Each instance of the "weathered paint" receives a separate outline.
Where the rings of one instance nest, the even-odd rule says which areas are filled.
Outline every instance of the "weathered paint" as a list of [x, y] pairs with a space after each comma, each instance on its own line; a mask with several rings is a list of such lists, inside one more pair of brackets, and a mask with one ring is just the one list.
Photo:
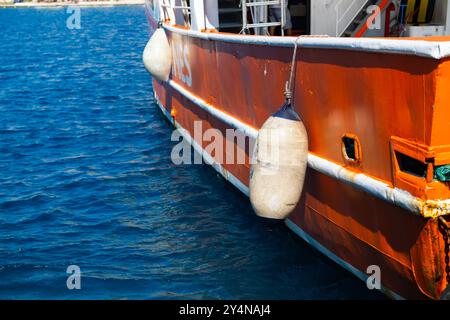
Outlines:
[[[450, 200], [425, 200], [412, 196], [409, 192], [393, 187], [386, 183], [370, 177], [361, 172], [357, 172], [347, 169], [345, 166], [337, 164], [313, 154], [309, 152], [308, 161], [309, 167], [317, 171], [332, 177], [340, 181], [351, 185], [381, 199], [399, 206], [413, 213], [421, 215], [426, 218], [434, 218], [449, 214]], [[247, 125], [218, 109], [200, 98], [195, 96], [172, 80], [168, 84], [179, 93], [192, 102], [198, 107], [206, 111], [224, 123], [230, 128], [238, 129], [250, 138], [256, 139], [258, 132], [256, 129]], [[173, 108], [170, 113], [175, 115], [175, 109]], [[432, 152], [427, 157], [435, 156]], [[348, 136], [353, 136], [359, 140], [355, 135], [345, 135]]]
[[[299, 51], [294, 101], [308, 131], [311, 153], [357, 174], [362, 173], [366, 176], [395, 188], [397, 183], [391, 161], [392, 154], [391, 145], [392, 137], [399, 137], [437, 151], [436, 159], [446, 158], [440, 154], [445, 145], [450, 145], [447, 122], [450, 118], [449, 99], [445, 94], [448, 87], [448, 58], [439, 60], [431, 57], [304, 47]], [[377, 198], [349, 184], [309, 168], [307, 172], [305, 189], [301, 202], [290, 220], [319, 244], [356, 269], [364, 272], [369, 265], [375, 264], [381, 266], [383, 286], [405, 298], [438, 298], [441, 290], [447, 285], [443, 276], [443, 244], [437, 230], [436, 220], [412, 214], [406, 209]], [[215, 108], [252, 128], [259, 128], [268, 116], [281, 105], [283, 87], [288, 74], [291, 51], [290, 47], [278, 47], [203, 39], [169, 31], [170, 42], [180, 44], [186, 48], [192, 75], [192, 85], [188, 87], [177, 75], [172, 74], [172, 81]], [[203, 120], [203, 129], [216, 128], [224, 132], [230, 125], [195, 103], [170, 85], [154, 82], [154, 90], [168, 114], [176, 108], [176, 123], [192, 134], [195, 120]], [[360, 140], [363, 160], [357, 164], [347, 162], [341, 151], [341, 136], [346, 133], [355, 134]], [[224, 163], [223, 174], [245, 189], [248, 184], [249, 164], [233, 165]], [[429, 198], [429, 190], [425, 187], [408, 190], [413, 196], [424, 201], [423, 213], [437, 209], [448, 210], [442, 203]], [[446, 184], [432, 191], [440, 199], [450, 199], [450, 192]], [[200, 151], [205, 147], [202, 141], [194, 141]], [[424, 179], [421, 183], [426, 187], [429, 183]]]

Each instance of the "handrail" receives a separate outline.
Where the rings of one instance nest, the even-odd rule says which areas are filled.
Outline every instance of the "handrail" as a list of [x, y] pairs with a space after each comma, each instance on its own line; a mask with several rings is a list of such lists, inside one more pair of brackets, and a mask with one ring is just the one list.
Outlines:
[[184, 21], [185, 25], [190, 25], [190, 20], [189, 16], [193, 15], [192, 14], [190, 5], [189, 7], [186, 2], [182, 0], [183, 1], [185, 5], [174, 5], [174, 0], [162, 0], [162, 2], [160, 5], [163, 11], [163, 12], [165, 19], [167, 19], [172, 20], [171, 15], [169, 12], [170, 10], [172, 11], [172, 15], [174, 14], [175, 10], [182, 10], [183, 12]]
[[263, 6], [266, 5], [278, 5], [280, 4], [280, 0], [273, 0], [271, 1], [270, 0], [266, 1], [252, 2], [246, 3], [247, 7]]
[[[264, 28], [274, 26], [281, 26], [281, 31], [283, 37], [284, 35], [284, 27], [286, 23], [286, 14], [285, 10], [286, 4], [285, 0], [277, 0], [257, 1], [253, 2], [252, 0], [249, 2], [246, 0], [241, 0], [242, 14], [242, 28], [241, 33], [248, 29], [252, 28], [256, 29], [257, 28]], [[280, 5], [281, 9], [281, 22], [257, 22], [253, 21], [250, 25], [247, 20], [247, 9], [250, 8], [252, 16], [254, 20], [254, 14], [253, 10], [257, 7], [261, 7], [266, 6], [267, 9], [271, 5]]]
[[182, 9], [189, 10], [191, 9], [190, 6], [174, 6], [166, 4], [161, 4], [162, 7], [174, 9]]

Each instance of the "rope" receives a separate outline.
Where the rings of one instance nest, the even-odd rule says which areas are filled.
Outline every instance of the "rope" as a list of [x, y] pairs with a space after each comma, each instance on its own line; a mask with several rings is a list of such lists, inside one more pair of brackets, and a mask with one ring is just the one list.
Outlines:
[[298, 36], [295, 41], [294, 44], [294, 49], [290, 70], [290, 75], [289, 79], [286, 83], [285, 91], [284, 94], [287, 101], [291, 102], [291, 101], [293, 97], [293, 88], [294, 76], [296, 64], [296, 58], [298, 46], [298, 40], [304, 36]]

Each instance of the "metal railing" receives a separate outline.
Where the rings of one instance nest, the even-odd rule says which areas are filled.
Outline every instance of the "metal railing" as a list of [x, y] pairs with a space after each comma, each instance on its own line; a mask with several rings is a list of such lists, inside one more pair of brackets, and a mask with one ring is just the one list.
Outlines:
[[181, 0], [181, 5], [175, 5], [175, 0], [162, 0], [161, 6], [163, 10], [165, 20], [166, 19], [172, 19], [171, 15], [169, 11], [170, 10], [171, 10], [173, 14], [173, 18], [175, 19], [175, 10], [182, 10], [185, 26], [190, 27], [190, 23], [191, 9], [190, 5], [187, 4], [187, 0]]

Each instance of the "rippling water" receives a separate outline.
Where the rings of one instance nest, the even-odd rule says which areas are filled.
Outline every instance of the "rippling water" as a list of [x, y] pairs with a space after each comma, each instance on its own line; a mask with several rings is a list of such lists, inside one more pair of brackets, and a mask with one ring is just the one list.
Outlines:
[[[0, 298], [38, 299], [71, 298], [125, 298], [151, 299], [155, 298], [232, 299], [379, 298], [366, 289], [364, 284], [323, 257], [294, 236], [282, 225], [268, 225], [253, 214], [247, 199], [232, 188], [211, 169], [205, 166], [174, 166], [170, 160], [172, 128], [163, 119], [152, 98], [151, 82], [142, 65], [141, 52], [149, 36], [143, 7], [81, 9], [81, 30], [66, 29], [66, 9], [0, 9], [0, 240]], [[68, 290], [66, 268], [73, 263], [81, 267], [81, 290]]]

